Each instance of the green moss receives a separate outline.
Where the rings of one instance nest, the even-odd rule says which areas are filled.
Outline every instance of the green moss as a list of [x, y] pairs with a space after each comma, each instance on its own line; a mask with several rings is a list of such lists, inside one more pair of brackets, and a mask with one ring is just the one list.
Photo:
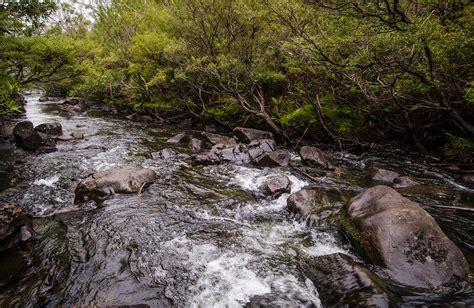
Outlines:
[[339, 224], [343, 232], [349, 239], [354, 244], [358, 243], [360, 239], [360, 234], [355, 222], [350, 219], [345, 211], [346, 210], [341, 210], [339, 214]]

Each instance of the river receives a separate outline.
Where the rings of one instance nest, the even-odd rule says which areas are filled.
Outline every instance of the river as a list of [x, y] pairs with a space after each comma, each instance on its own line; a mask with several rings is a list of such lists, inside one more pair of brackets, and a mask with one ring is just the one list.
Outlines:
[[[292, 193], [309, 184], [310, 180], [286, 168], [258, 168], [235, 165], [194, 166], [186, 159], [180, 157], [166, 160], [152, 159], [150, 153], [171, 147], [165, 141], [181, 130], [172, 127], [138, 124], [107, 113], [93, 110], [74, 117], [61, 117], [57, 102], [39, 102], [40, 92], [27, 95], [26, 119], [36, 124], [60, 121], [66, 134], [77, 129], [85, 133], [85, 139], [58, 144], [56, 152], [36, 155], [16, 150], [16, 184], [0, 194], [0, 201], [16, 202], [33, 218], [37, 237], [29, 251], [0, 255], [2, 270], [0, 301], [4, 306], [37, 307], [96, 305], [102, 306], [145, 305], [152, 307], [240, 307], [261, 295], [273, 306], [302, 307], [320, 307], [317, 287], [299, 270], [294, 258], [297, 254], [317, 256], [340, 252], [356, 256], [334, 227], [328, 226], [309, 227], [303, 222], [294, 221], [285, 210], [287, 193], [276, 199], [261, 198], [257, 194], [265, 180], [277, 174], [286, 174], [292, 182]], [[347, 153], [334, 153], [340, 165], [344, 166], [342, 174], [314, 172], [324, 179], [319, 185], [336, 187], [351, 196], [369, 185], [363, 177], [367, 166], [375, 164], [413, 177], [424, 184], [420, 187], [402, 190], [404, 195], [425, 205], [446, 233], [463, 251], [472, 267], [474, 259], [474, 215], [432, 208], [429, 204], [474, 206], [474, 191], [444, 172], [411, 160], [401, 153], [383, 150], [360, 159]], [[94, 172], [131, 163], [154, 169], [160, 179], [140, 194], [115, 196], [100, 206], [90, 205], [78, 207], [73, 204], [74, 190], [79, 180]], [[461, 293], [448, 295], [436, 295], [410, 291], [396, 291], [396, 305], [443, 303], [474, 303], [474, 294], [470, 286]], [[191, 154], [187, 146], [172, 146], [177, 152]]]

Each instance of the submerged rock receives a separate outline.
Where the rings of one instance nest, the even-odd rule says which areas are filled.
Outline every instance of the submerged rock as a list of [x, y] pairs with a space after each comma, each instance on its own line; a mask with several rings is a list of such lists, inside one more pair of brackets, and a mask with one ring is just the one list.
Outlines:
[[58, 141], [65, 142], [75, 140], [79, 140], [84, 139], [84, 133], [80, 131], [74, 131], [67, 135], [63, 135], [55, 137], [55, 140]]
[[300, 263], [300, 267], [306, 277], [310, 279], [316, 287], [323, 306], [338, 307], [389, 307], [389, 299], [387, 295], [379, 286], [380, 282], [376, 275], [361, 264], [356, 262], [351, 257], [337, 252], [336, 254], [314, 257], [307, 259]]
[[347, 204], [341, 220], [341, 226], [346, 234], [360, 251], [367, 261], [386, 269], [387, 274], [398, 282], [409, 286], [432, 289], [444, 286], [451, 286], [465, 279], [469, 270], [467, 262], [462, 253], [450, 239], [446, 236], [432, 217], [416, 203], [404, 197], [393, 189], [389, 187], [380, 185], [368, 189], [351, 199]]
[[291, 183], [288, 177], [284, 175], [270, 179], [266, 184], [266, 190], [269, 194], [273, 196], [277, 196], [282, 194], [285, 193], [289, 193], [291, 189]]
[[92, 200], [98, 202], [105, 200], [108, 197], [117, 193], [122, 193], [124, 194], [141, 192], [146, 185], [153, 182], [157, 179], [156, 173], [152, 170], [137, 166], [126, 166], [124, 167], [113, 168], [105, 171], [95, 173], [84, 179], [79, 183], [75, 191], [75, 204], [80, 204]]
[[54, 136], [57, 135], [62, 135], [62, 127], [60, 123], [44, 123], [35, 127], [34, 130], [41, 133]]
[[411, 179], [411, 178], [407, 176], [404, 176], [400, 177], [396, 177], [398, 178], [394, 179], [393, 186], [395, 188], [403, 188], [419, 185], [419, 183]]
[[256, 158], [254, 162], [257, 166], [264, 167], [283, 167], [288, 166], [290, 159], [290, 155], [288, 151], [284, 150], [277, 150], [279, 151], [274, 151], [265, 153]]
[[265, 139], [273, 139], [273, 134], [270, 132], [256, 129], [248, 128], [238, 127], [233, 130], [233, 132], [234, 136], [241, 142], [245, 143], [249, 143], [256, 140]]
[[18, 205], [12, 204], [0, 204], [0, 252], [1, 252], [17, 247], [23, 243], [28, 241], [34, 237], [34, 232], [31, 227], [31, 223], [29, 219], [25, 216], [22, 210]]
[[370, 168], [368, 172], [368, 176], [374, 181], [379, 182], [385, 184], [391, 184], [393, 183], [395, 179], [399, 177], [399, 174], [396, 172], [379, 168], [373, 167], [371, 168]]
[[307, 146], [303, 146], [300, 150], [300, 155], [304, 163], [310, 165], [317, 166], [328, 169], [333, 168], [331, 161], [330, 161], [325, 153], [319, 149], [315, 147]]

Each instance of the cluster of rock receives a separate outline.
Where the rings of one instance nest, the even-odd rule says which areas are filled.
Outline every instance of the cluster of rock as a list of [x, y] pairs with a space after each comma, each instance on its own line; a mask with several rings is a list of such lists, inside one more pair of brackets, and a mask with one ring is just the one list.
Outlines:
[[399, 173], [392, 171], [374, 167], [369, 169], [368, 174], [369, 178], [374, 181], [381, 184], [389, 185], [395, 188], [404, 188], [420, 184], [407, 176], [400, 176]]
[[[207, 132], [203, 132], [198, 136], [189, 136], [185, 133], [180, 133], [166, 141], [173, 144], [182, 144], [187, 143], [194, 153], [198, 153], [193, 156], [193, 164], [200, 165], [207, 165], [225, 163], [248, 164], [252, 164], [263, 167], [285, 167], [289, 165], [291, 156], [289, 151], [278, 149], [273, 138], [273, 134], [269, 132], [250, 128], [236, 127], [232, 133], [232, 137]], [[305, 146], [300, 149], [301, 160], [306, 164], [329, 169], [334, 167], [327, 155], [315, 147]], [[201, 152], [206, 149], [207, 151]]]
[[72, 132], [69, 136], [64, 136], [61, 124], [59, 123], [44, 123], [34, 127], [33, 123], [29, 121], [21, 121], [14, 128], [12, 134], [15, 141], [18, 146], [28, 151], [37, 151], [45, 153], [49, 152], [56, 151], [56, 141], [65, 141], [84, 138], [84, 134], [81, 132]]
[[[305, 188], [289, 196], [287, 202], [288, 211], [303, 219], [314, 221], [326, 220], [330, 217], [337, 217], [341, 231], [351, 242], [359, 254], [367, 263], [378, 266], [392, 280], [410, 287], [434, 290], [441, 288], [455, 287], [467, 278], [469, 271], [468, 263], [460, 250], [444, 233], [432, 217], [418, 204], [404, 197], [392, 188], [384, 185], [379, 185], [365, 190], [345, 203], [340, 210], [335, 201], [328, 197], [328, 191], [323, 189]], [[324, 306], [342, 306], [347, 305], [389, 307], [389, 292], [383, 289], [378, 276], [348, 256], [340, 253], [318, 257], [313, 257], [302, 260], [300, 265], [305, 275], [313, 281], [317, 287]]]

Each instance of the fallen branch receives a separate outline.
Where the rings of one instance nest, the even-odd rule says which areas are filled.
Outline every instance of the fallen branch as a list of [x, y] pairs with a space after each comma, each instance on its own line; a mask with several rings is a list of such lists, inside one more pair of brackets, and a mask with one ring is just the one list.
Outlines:
[[434, 205], [428, 205], [431, 207], [443, 209], [450, 210], [462, 211], [467, 212], [473, 212], [474, 214], [474, 208], [463, 207], [453, 206]]

